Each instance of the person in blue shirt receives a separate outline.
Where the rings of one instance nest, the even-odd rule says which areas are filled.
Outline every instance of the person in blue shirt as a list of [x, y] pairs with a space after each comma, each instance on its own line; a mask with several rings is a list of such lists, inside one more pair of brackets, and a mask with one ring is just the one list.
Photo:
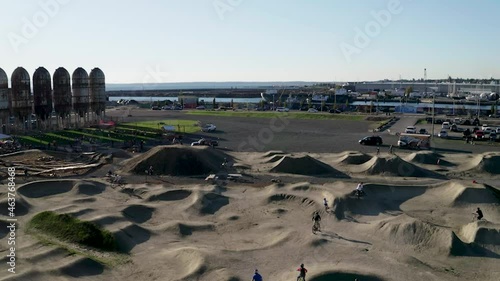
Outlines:
[[259, 274], [257, 269], [255, 269], [255, 271], [252, 281], [263, 281], [263, 279], [261, 275]]

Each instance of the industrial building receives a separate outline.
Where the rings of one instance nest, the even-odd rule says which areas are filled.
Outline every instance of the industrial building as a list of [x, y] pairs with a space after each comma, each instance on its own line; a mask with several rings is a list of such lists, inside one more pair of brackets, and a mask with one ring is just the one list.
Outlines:
[[88, 125], [101, 121], [105, 115], [105, 106], [106, 98], [104, 73], [98, 68], [94, 68], [89, 75], [83, 68], [77, 68], [71, 77], [68, 71], [61, 66], [54, 72], [52, 79], [48, 70], [43, 67], [36, 68], [31, 81], [28, 71], [21, 67], [17, 67], [11, 76], [9, 89], [9, 79], [4, 70], [0, 68], [0, 121], [2, 133], [21, 132], [37, 129], [76, 127]]

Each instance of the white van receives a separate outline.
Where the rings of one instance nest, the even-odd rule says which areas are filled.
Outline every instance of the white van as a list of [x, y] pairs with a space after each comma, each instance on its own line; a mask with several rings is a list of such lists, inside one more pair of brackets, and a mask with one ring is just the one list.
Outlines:
[[289, 112], [289, 109], [285, 107], [277, 107], [276, 110], [278, 112]]
[[442, 129], [445, 129], [446, 130], [450, 129], [450, 123], [448, 122], [443, 122], [442, 125]]

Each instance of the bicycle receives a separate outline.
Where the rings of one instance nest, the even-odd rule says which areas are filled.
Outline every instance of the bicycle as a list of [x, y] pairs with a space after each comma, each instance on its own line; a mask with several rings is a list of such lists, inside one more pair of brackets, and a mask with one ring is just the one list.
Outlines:
[[472, 222], [478, 221], [482, 220], [483, 217], [479, 218], [479, 214], [475, 213], [471, 213], [473, 214]]
[[321, 229], [319, 221], [315, 221], [312, 227], [312, 233], [315, 234], [317, 233], [315, 232], [321, 232]]

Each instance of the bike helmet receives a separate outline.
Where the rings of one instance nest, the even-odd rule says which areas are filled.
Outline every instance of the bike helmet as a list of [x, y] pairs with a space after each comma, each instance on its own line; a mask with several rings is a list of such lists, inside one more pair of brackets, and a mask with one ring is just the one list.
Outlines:
[[301, 267], [303, 268], [304, 266], [303, 262], [300, 266]]

